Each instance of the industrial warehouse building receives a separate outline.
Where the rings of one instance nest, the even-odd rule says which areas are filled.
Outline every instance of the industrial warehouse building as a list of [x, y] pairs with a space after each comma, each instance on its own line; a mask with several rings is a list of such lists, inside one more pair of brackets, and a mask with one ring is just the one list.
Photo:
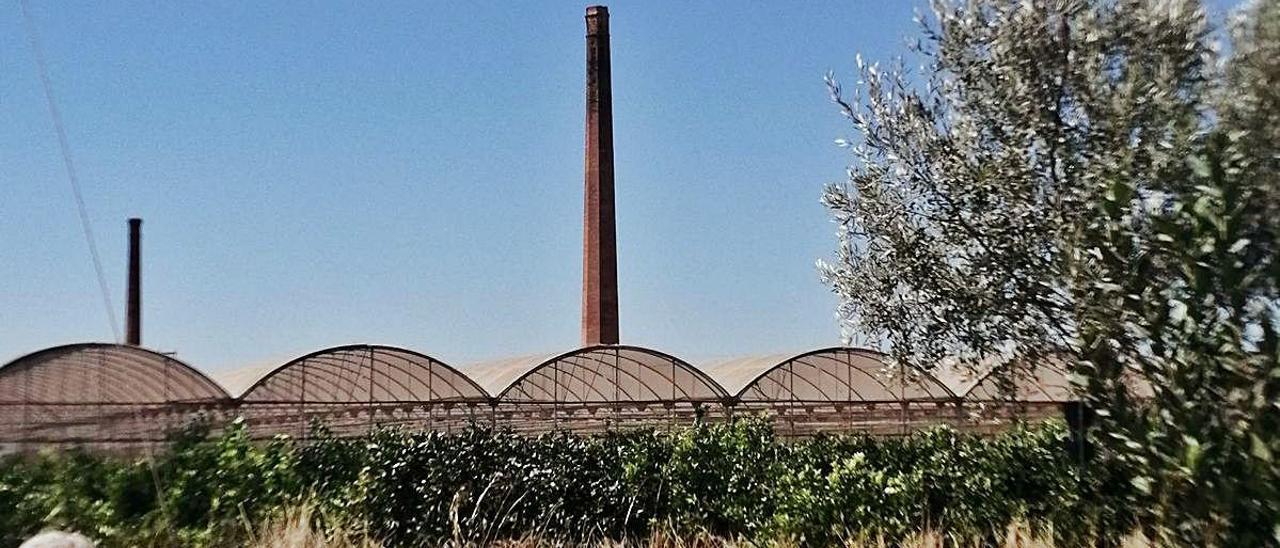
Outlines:
[[696, 364], [658, 350], [621, 344], [619, 337], [608, 16], [604, 7], [587, 8], [587, 58], [582, 327], [582, 346], [559, 354], [521, 357], [459, 366], [417, 351], [380, 345], [339, 346], [316, 351], [281, 364], [211, 376], [169, 354], [146, 349], [141, 342], [140, 220], [131, 219], [126, 344], [81, 343], [40, 350], [0, 366], [0, 452], [69, 444], [129, 447], [160, 442], [172, 431], [197, 420], [216, 425], [241, 416], [255, 436], [289, 435], [306, 438], [315, 422], [342, 436], [387, 426], [450, 431], [473, 423], [531, 433], [551, 430], [598, 431], [616, 428], [661, 427], [749, 415], [768, 415], [782, 435], [804, 435], [821, 431], [860, 431], [898, 435], [927, 425], [946, 424], [969, 429], [997, 428], [1014, 416], [1035, 417], [1060, 414], [1059, 406], [1073, 399], [1063, 372], [1047, 363], [1009, 390], [990, 375], [973, 377], [909, 370], [868, 349], [834, 347], [793, 354], [748, 357]]

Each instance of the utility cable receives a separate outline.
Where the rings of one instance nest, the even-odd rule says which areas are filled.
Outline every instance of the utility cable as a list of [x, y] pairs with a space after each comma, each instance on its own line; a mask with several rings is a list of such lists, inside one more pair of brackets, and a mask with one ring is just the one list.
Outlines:
[[65, 129], [56, 103], [44, 53], [34, 21], [31, 15], [27, 0], [19, 0], [30, 47], [32, 50], [53, 125], [57, 136], [62, 157], [78, 212], [81, 225], [87, 244], [108, 318], [116, 344], [121, 342], [120, 330], [110, 296], [110, 292], [103, 269], [92, 230], [86, 205], [83, 197]]
[[[45, 56], [27, 0], [19, 0], [30, 47], [31, 47], [52, 121], [58, 140], [61, 154], [78, 212], [81, 225], [95, 271], [103, 302], [116, 344], [122, 343], [119, 325], [110, 296], [110, 291], [103, 269], [92, 230], [86, 205], [84, 201], [66, 133], [55, 99]], [[163, 492], [164, 487], [155, 465], [155, 458], [152, 440], [146, 439], [143, 443], [152, 480], [157, 493]], [[170, 508], [164, 497], [160, 497], [160, 510], [167, 518], [170, 514]], [[140, 425], [146, 422], [140, 409], [134, 408], [134, 418]], [[171, 364], [165, 363], [166, 375]]]

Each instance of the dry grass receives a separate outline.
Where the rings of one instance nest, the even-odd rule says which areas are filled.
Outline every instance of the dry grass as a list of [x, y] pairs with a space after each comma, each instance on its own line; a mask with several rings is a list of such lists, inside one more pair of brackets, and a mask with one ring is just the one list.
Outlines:
[[249, 531], [250, 547], [265, 548], [381, 548], [382, 544], [358, 529], [342, 528], [329, 531], [318, 529], [315, 525], [317, 520], [314, 507], [309, 504], [288, 509], [280, 515]]
[[[382, 548], [381, 544], [357, 528], [334, 531], [321, 531], [314, 526], [317, 520], [312, 505], [294, 508], [250, 531], [250, 548]], [[705, 535], [680, 535], [659, 528], [643, 539], [599, 542], [596, 546], [607, 548], [651, 547], [656, 548], [725, 548], [756, 546], [750, 542]], [[853, 539], [844, 544], [851, 548], [944, 548], [944, 535], [933, 532], [925, 532], [896, 545], [874, 539]], [[532, 535], [525, 538], [480, 543], [456, 540], [445, 544], [456, 547], [497, 546], [507, 548], [525, 548], [569, 546], [564, 542]], [[1035, 537], [1026, 526], [1012, 526], [1006, 533], [1002, 548], [1055, 548], [1053, 541]], [[1155, 544], [1136, 534], [1122, 542], [1122, 548], [1152, 548]], [[765, 545], [774, 548], [788, 548], [802, 546], [795, 539], [777, 539]], [[981, 546], [975, 541], [974, 548]]]

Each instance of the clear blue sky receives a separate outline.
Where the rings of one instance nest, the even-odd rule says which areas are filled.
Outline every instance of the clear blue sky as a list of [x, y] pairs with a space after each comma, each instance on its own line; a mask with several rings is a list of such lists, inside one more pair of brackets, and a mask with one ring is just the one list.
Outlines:
[[[407, 346], [455, 363], [506, 355], [570, 349], [578, 343], [583, 127], [584, 3], [379, 2], [319, 7], [285, 2], [34, 2], [33, 8], [121, 323], [126, 260], [126, 217], [144, 217], [144, 343], [210, 370], [274, 361], [342, 342], [377, 342]], [[848, 158], [831, 143], [847, 131], [821, 83], [827, 69], [850, 78], [856, 51], [875, 61], [903, 53], [916, 2], [869, 0], [819, 3], [611, 2], [622, 342], [650, 346], [688, 357], [783, 351], [839, 343], [833, 298], [817, 278], [813, 261], [834, 249], [833, 227], [818, 200], [824, 182], [841, 179]], [[0, 8], [0, 269], [0, 362], [57, 343], [112, 339], [16, 3]]]

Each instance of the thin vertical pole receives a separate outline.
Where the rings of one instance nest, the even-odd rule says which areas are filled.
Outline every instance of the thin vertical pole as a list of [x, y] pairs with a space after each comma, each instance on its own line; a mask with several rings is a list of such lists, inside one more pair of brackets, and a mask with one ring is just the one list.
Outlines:
[[368, 411], [369, 415], [367, 423], [367, 430], [372, 433], [375, 421], [374, 400], [374, 350], [372, 346], [368, 347], [369, 373]]

